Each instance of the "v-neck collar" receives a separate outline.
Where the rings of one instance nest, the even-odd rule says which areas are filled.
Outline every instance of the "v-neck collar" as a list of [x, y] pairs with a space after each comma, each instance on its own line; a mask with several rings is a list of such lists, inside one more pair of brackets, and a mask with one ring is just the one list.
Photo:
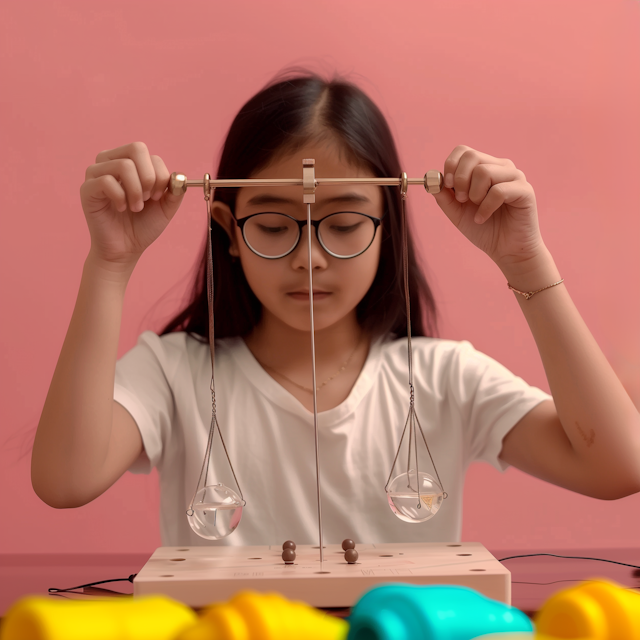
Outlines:
[[[297, 416], [312, 426], [313, 422], [313, 412], [308, 410], [301, 402], [267, 373], [259, 363], [241, 337], [236, 337], [225, 340], [230, 348], [230, 353], [251, 384], [270, 401], [287, 411]], [[380, 355], [384, 341], [382, 336], [372, 342], [363, 367], [347, 398], [336, 407], [318, 413], [318, 427], [330, 427], [340, 423], [346, 418], [353, 413], [364, 396], [370, 391], [380, 365]]]

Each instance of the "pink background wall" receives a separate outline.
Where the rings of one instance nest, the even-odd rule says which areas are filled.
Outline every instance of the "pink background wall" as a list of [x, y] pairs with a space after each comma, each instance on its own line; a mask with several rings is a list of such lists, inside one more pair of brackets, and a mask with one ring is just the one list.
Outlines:
[[[238, 108], [281, 68], [295, 63], [351, 75], [387, 114], [409, 176], [440, 168], [455, 145], [464, 144], [495, 156], [511, 158], [535, 188], [542, 233], [574, 302], [637, 406], [640, 402], [640, 217], [638, 207], [639, 147], [639, 4], [636, 0], [564, 1], [552, 0], [410, 1], [392, 5], [386, 0], [305, 2], [293, 1], [90, 2], [5, 2], [0, 27], [2, 154], [0, 265], [2, 275], [0, 445], [0, 552], [101, 551], [151, 552], [159, 545], [157, 477], [126, 475], [101, 498], [80, 509], [57, 511], [39, 501], [30, 485], [30, 446], [74, 306], [90, 239], [78, 197], [85, 170], [99, 151], [141, 139], [173, 169], [195, 177], [214, 170], [224, 135]], [[463, 539], [480, 541], [490, 548], [635, 546], [640, 518], [640, 494], [614, 502], [597, 501], [542, 482], [511, 468], [504, 476], [487, 465], [475, 465], [467, 477]], [[549, 390], [537, 349], [517, 303], [496, 266], [454, 229], [431, 197], [416, 187], [411, 193], [413, 215], [418, 219], [419, 242], [442, 313], [442, 338], [466, 339], [535, 386]], [[143, 329], [157, 330], [180, 305], [204, 232], [203, 199], [196, 193], [188, 194], [180, 212], [139, 263], [126, 294], [119, 355], [130, 349]]]

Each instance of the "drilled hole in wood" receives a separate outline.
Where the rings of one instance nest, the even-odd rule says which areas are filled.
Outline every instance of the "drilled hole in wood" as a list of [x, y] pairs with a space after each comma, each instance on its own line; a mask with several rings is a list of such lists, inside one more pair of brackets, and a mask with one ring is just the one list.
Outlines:
[[470, 571], [486, 571], [486, 569], [470, 569]]
[[315, 572], [313, 573], [320, 574], [328, 574], [331, 572], [327, 571], [317, 571], [319, 572]]
[[176, 550], [182, 552], [186, 551], [188, 551], [191, 549], [185, 548], [183, 549], [178, 549]]
[[175, 559], [171, 559], [171, 561], [185, 561], [185, 559], [183, 558], [173, 558]]
[[171, 575], [161, 575], [160, 577], [166, 578], [173, 577], [175, 576]]
[[473, 554], [467, 553], [463, 553], [459, 554], [455, 554], [458, 556], [470, 556]]
[[450, 544], [446, 546], [450, 547], [459, 547], [463, 545], [460, 544]]
[[259, 558], [255, 557], [256, 558], [249, 558], [249, 560], [260, 560], [263, 558]]
[[387, 558], [389, 557], [393, 557], [393, 555], [389, 555], [388, 554], [384, 555], [380, 555], [379, 557]]

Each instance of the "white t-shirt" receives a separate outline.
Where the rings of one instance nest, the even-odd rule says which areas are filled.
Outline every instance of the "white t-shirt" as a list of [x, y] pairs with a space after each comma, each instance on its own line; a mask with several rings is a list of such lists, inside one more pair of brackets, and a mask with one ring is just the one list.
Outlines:
[[[211, 542], [192, 532], [186, 513], [200, 476], [211, 420], [211, 363], [209, 346], [180, 331], [160, 336], [148, 330], [139, 336], [137, 344], [116, 363], [114, 399], [128, 410], [140, 429], [145, 451], [128, 471], [147, 474], [157, 466], [160, 480], [160, 525], [162, 546], [215, 545], [280, 545], [289, 538], [299, 544], [318, 544], [318, 532], [313, 414], [264, 371], [241, 338], [216, 340], [215, 381], [218, 422], [246, 503], [238, 529], [225, 539]], [[490, 357], [475, 350], [469, 342], [420, 337], [412, 339], [415, 398], [415, 408], [447, 497], [436, 515], [422, 524], [406, 523], [395, 517], [388, 504], [385, 489], [409, 408], [407, 339], [381, 339], [373, 343], [363, 368], [347, 399], [335, 408], [318, 414], [318, 427], [323, 533], [325, 543], [338, 543], [348, 537], [360, 543], [439, 541], [458, 542], [461, 536], [463, 485], [466, 470], [473, 461], [486, 461], [502, 472], [509, 466], [498, 459], [504, 436], [526, 413], [551, 395], [531, 386]], [[207, 484], [222, 483], [237, 491], [217, 433], [213, 445]], [[419, 468], [436, 477], [422, 442], [425, 458]], [[406, 457], [393, 472], [406, 471]]]

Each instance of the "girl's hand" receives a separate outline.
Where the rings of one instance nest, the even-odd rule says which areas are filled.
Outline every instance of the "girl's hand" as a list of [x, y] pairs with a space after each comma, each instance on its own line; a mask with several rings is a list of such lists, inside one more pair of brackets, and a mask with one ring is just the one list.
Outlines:
[[161, 157], [150, 155], [146, 145], [141, 142], [134, 142], [117, 148], [100, 152], [96, 158], [96, 163], [87, 168], [84, 182], [80, 189], [81, 201], [91, 237], [91, 252], [97, 259], [126, 268], [133, 267], [143, 252], [164, 230], [180, 206], [184, 193], [174, 197], [167, 189], [170, 175]]
[[[536, 201], [533, 188], [526, 180], [525, 174], [516, 168], [511, 160], [498, 158], [482, 153], [464, 145], [459, 145], [451, 152], [444, 165], [445, 184], [443, 189], [434, 196], [439, 206], [458, 229], [476, 246], [488, 255], [502, 270], [527, 261], [534, 262], [546, 249], [538, 225]], [[453, 177], [452, 184], [447, 179], [450, 173]]]

